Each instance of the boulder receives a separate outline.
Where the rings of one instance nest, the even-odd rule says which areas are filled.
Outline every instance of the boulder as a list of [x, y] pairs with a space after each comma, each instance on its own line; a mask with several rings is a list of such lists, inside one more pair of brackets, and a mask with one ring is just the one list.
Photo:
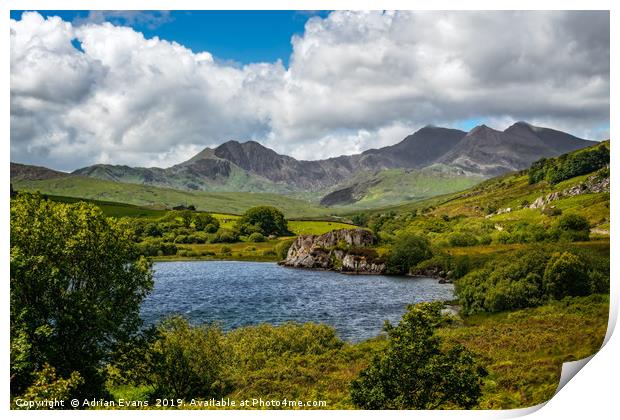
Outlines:
[[328, 232], [322, 235], [299, 235], [289, 249], [286, 259], [279, 264], [286, 266], [304, 268], [326, 269], [352, 273], [360, 273], [379, 274], [385, 272], [385, 264], [371, 247], [375, 243], [376, 239], [372, 232], [362, 229], [341, 229]]

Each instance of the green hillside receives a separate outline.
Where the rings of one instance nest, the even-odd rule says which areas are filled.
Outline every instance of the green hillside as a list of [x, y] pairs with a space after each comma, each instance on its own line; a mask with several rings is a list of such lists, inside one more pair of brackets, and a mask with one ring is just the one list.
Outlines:
[[220, 193], [192, 192], [126, 183], [120, 183], [92, 178], [76, 176], [33, 181], [25, 180], [12, 180], [13, 188], [17, 190], [32, 191], [38, 191], [44, 194], [124, 203], [161, 209], [181, 205], [194, 205], [198, 210], [223, 213], [240, 214], [251, 207], [259, 205], [270, 205], [280, 208], [288, 218], [325, 217], [335, 213], [332, 209], [312, 204], [302, 200], [272, 193], [218, 192]]
[[[598, 232], [609, 230], [609, 168], [604, 164], [601, 168], [591, 171], [554, 183], [544, 180], [530, 183], [530, 170], [525, 170], [489, 179], [461, 192], [441, 195], [424, 200], [367, 211], [368, 217], [378, 217], [382, 215], [395, 215], [400, 220], [408, 220], [420, 215], [443, 219], [451, 219], [453, 224], [465, 225], [474, 221], [490, 224], [511, 225], [523, 223], [548, 225], [562, 213], [578, 213], [587, 218], [593, 228]], [[564, 162], [567, 158], [580, 156], [587, 152], [602, 147], [609, 148], [609, 140], [598, 146], [591, 147], [554, 159], [547, 159], [546, 162]], [[536, 200], [550, 199], [544, 206], [536, 206]], [[355, 212], [346, 212], [351, 217]]]
[[381, 208], [398, 204], [423, 200], [432, 197], [466, 189], [484, 180], [483, 176], [466, 173], [461, 170], [443, 165], [434, 165], [427, 168], [417, 170], [411, 169], [392, 169], [375, 172], [363, 172], [344, 184], [345, 188], [336, 189], [331, 195], [335, 199], [339, 199], [336, 195], [340, 192], [350, 191], [350, 195], [334, 205], [335, 208], [364, 209]]

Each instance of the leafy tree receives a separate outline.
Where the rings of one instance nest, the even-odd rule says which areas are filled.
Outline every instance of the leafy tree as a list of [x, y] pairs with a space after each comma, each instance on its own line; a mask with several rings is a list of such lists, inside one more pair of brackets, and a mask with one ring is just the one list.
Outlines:
[[47, 362], [59, 377], [67, 378], [77, 371], [84, 381], [78, 392], [89, 397], [100, 395], [103, 379], [100, 374], [100, 366], [115, 345], [134, 333], [140, 325], [139, 310], [141, 302], [153, 285], [150, 265], [145, 258], [138, 258], [131, 228], [122, 222], [106, 218], [98, 207], [88, 203], [64, 204], [45, 200], [39, 195], [21, 194], [11, 202], [11, 253], [10, 300], [11, 328], [12, 360], [11, 393], [17, 396], [31, 386], [36, 377], [35, 372], [42, 370]]
[[154, 396], [165, 398], [217, 398], [222, 396], [227, 388], [223, 379], [224, 373], [226, 349], [224, 345], [224, 335], [220, 328], [215, 325], [207, 324], [193, 328], [183, 317], [175, 316], [164, 321], [158, 329], [159, 338], [153, 343], [149, 351], [149, 381], [154, 388]]
[[554, 253], [551, 257], [546, 267], [543, 278], [543, 286], [547, 295], [554, 298], [559, 299], [565, 296], [582, 296], [587, 295], [590, 291], [590, 284], [591, 280], [585, 265], [577, 256], [569, 252]]
[[356, 213], [358, 214], [354, 214], [351, 218], [352, 223], [358, 226], [366, 226], [369, 219], [369, 218], [368, 214], [364, 213]]
[[[248, 209], [237, 221], [237, 227], [240, 232], [247, 234], [257, 231], [267, 236], [270, 235], [284, 235], [288, 233], [288, 225], [283, 213], [275, 207], [267, 206], [259, 206]], [[252, 230], [253, 227], [258, 230]]]
[[199, 213], [193, 216], [193, 223], [196, 230], [201, 231], [205, 231], [209, 233], [215, 233], [219, 228], [220, 224], [218, 220], [210, 214], [206, 213]]
[[487, 373], [477, 363], [473, 354], [461, 345], [453, 345], [445, 351], [440, 338], [435, 333], [435, 329], [443, 320], [441, 313], [442, 303], [434, 302], [410, 306], [396, 328], [387, 321], [385, 327], [389, 340], [386, 351], [381, 355], [376, 355], [369, 366], [352, 382], [350, 391], [352, 400], [357, 407], [365, 409], [426, 409], [449, 408], [473, 408], [482, 394], [481, 387], [481, 378]]
[[429, 241], [425, 237], [409, 233], [402, 233], [396, 236], [394, 244], [387, 257], [387, 268], [389, 272], [402, 274], [407, 273], [420, 262], [432, 257]]

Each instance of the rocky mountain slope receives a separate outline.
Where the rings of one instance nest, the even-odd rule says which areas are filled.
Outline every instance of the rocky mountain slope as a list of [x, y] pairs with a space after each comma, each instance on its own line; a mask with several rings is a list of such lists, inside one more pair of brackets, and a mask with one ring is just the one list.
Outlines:
[[189, 160], [169, 168], [136, 168], [112, 165], [96, 165], [76, 170], [75, 174], [116, 181], [167, 187], [186, 190], [272, 192], [319, 191], [332, 192], [351, 187], [351, 178], [359, 173], [397, 168], [406, 169], [417, 169], [439, 164], [459, 168], [468, 174], [490, 176], [524, 168], [537, 159], [556, 155], [588, 146], [590, 142], [559, 131], [536, 127], [520, 121], [504, 131], [495, 130], [483, 125], [475, 128], [469, 132], [432, 126], [426, 126], [394, 145], [366, 151], [360, 154], [313, 161], [298, 160], [278, 153], [254, 141], [242, 142], [231, 140], [213, 149], [207, 148]]
[[551, 157], [593, 145], [594, 142], [581, 139], [566, 133], [545, 128], [536, 127], [524, 122], [517, 122], [504, 131], [495, 130], [484, 125], [478, 126], [465, 135], [454, 147], [438, 159], [438, 163], [459, 167], [469, 172], [492, 176], [528, 167], [531, 163], [543, 157]]
[[70, 176], [70, 174], [39, 166], [27, 165], [10, 162], [10, 177], [11, 181], [16, 180], [25, 180], [30, 181], [51, 179]]

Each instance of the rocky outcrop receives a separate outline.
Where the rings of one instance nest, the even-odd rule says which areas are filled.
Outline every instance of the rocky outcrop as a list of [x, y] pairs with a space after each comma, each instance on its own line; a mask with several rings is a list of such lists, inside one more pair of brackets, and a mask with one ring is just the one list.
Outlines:
[[375, 243], [376, 239], [372, 232], [362, 229], [342, 229], [333, 231], [320, 235], [300, 235], [291, 246], [288, 251], [286, 259], [279, 264], [299, 268], [310, 268], [332, 270], [350, 273], [371, 274], [380, 274], [385, 272], [385, 263], [371, 246]]
[[585, 182], [583, 182], [561, 191], [553, 192], [545, 196], [538, 197], [533, 203], [528, 206], [531, 209], [544, 209], [552, 202], [564, 198], [572, 197], [583, 194], [593, 193], [610, 192], [610, 180], [609, 176], [602, 176], [599, 174], [595, 174], [587, 178]]

